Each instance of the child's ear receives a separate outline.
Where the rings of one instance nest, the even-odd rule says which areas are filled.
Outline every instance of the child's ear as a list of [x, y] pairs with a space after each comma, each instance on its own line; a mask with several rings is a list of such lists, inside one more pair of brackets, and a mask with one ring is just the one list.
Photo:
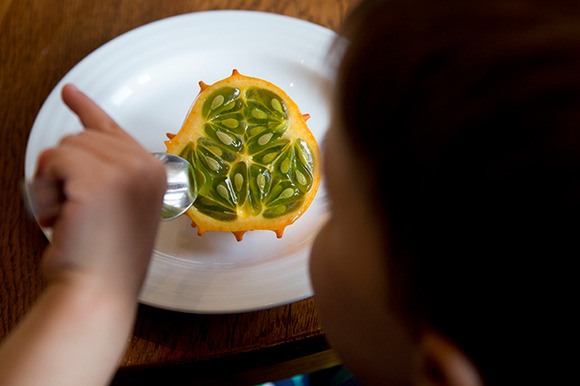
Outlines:
[[468, 357], [452, 342], [444, 336], [433, 330], [425, 330], [421, 344], [422, 367], [417, 384], [421, 386], [482, 386], [483, 384], [478, 369]]

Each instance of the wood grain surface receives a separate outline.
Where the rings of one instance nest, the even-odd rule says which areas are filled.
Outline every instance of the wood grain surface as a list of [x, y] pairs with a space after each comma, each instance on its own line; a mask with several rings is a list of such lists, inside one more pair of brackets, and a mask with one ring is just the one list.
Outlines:
[[[303, 19], [336, 30], [358, 0], [216, 0], [212, 1], [158, 0], [64, 0], [60, 1], [38, 0], [0, 0], [0, 262], [0, 340], [4, 338], [30, 308], [45, 285], [39, 271], [39, 263], [47, 241], [33, 219], [28, 216], [23, 203], [20, 186], [24, 173], [24, 158], [27, 140], [35, 117], [45, 99], [61, 78], [79, 61], [101, 45], [121, 34], [149, 22], [183, 13], [220, 9], [238, 9], [271, 12]], [[324, 335], [312, 299], [307, 299], [295, 303], [262, 311], [222, 315], [204, 315], [173, 312], [145, 306], [140, 307], [136, 326], [121, 364], [122, 369], [141, 368], [207, 361], [292, 344]]]

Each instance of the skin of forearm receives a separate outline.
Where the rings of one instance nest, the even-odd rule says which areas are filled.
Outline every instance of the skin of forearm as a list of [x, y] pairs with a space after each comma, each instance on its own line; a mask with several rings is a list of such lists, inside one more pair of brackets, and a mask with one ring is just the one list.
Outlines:
[[52, 281], [25, 318], [7, 338], [0, 347], [0, 385], [81, 385], [106, 385], [110, 380], [126, 347], [129, 335], [132, 330], [137, 306], [135, 299], [124, 295], [110, 286], [98, 283], [85, 275], [80, 274], [75, 277]]

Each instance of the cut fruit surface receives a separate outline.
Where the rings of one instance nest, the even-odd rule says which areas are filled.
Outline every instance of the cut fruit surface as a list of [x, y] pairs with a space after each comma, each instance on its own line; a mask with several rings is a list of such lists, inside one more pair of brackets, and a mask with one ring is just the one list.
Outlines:
[[201, 90], [182, 127], [176, 135], [168, 134], [167, 152], [183, 157], [191, 163], [198, 191], [198, 198], [187, 213], [200, 235], [208, 231], [224, 231], [233, 232], [237, 239], [241, 240], [245, 232], [251, 230], [272, 230], [281, 238], [285, 228], [299, 218], [311, 203], [318, 189], [321, 173], [319, 149], [315, 139], [306, 124], [307, 115], [302, 115], [296, 105], [282, 89], [261, 79], [244, 76], [234, 70], [231, 76], [208, 86], [200, 81]]

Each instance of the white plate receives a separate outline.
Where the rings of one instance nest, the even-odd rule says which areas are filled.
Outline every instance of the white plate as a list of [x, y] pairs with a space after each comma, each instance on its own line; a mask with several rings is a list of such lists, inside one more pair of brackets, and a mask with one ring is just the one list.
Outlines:
[[[202, 80], [208, 84], [229, 76], [234, 67], [245, 75], [266, 79], [284, 89], [304, 113], [312, 115], [307, 124], [320, 142], [330, 120], [328, 88], [331, 73], [325, 57], [336, 35], [332, 31], [308, 22], [274, 14], [245, 11], [212, 11], [177, 16], [155, 22], [133, 30], [107, 43], [82, 60], [65, 76], [48, 97], [35, 120], [28, 143], [25, 164], [25, 178], [30, 179], [33, 175], [38, 155], [45, 148], [56, 144], [65, 135], [82, 129], [77, 119], [61, 102], [60, 91], [64, 83], [73, 83], [95, 100], [123, 127], [150, 151], [164, 151], [165, 133], [177, 133], [192, 102], [199, 91], [198, 81]], [[313, 238], [328, 216], [324, 188], [322, 185], [316, 198], [304, 215], [286, 230], [283, 239], [277, 239], [273, 231], [247, 232], [242, 242], [237, 243], [231, 233], [210, 232], [199, 238], [186, 216], [161, 225], [151, 265], [140, 299], [143, 303], [173, 310], [203, 313], [237, 312], [261, 309], [289, 303], [312, 295], [307, 266], [308, 256]]]

